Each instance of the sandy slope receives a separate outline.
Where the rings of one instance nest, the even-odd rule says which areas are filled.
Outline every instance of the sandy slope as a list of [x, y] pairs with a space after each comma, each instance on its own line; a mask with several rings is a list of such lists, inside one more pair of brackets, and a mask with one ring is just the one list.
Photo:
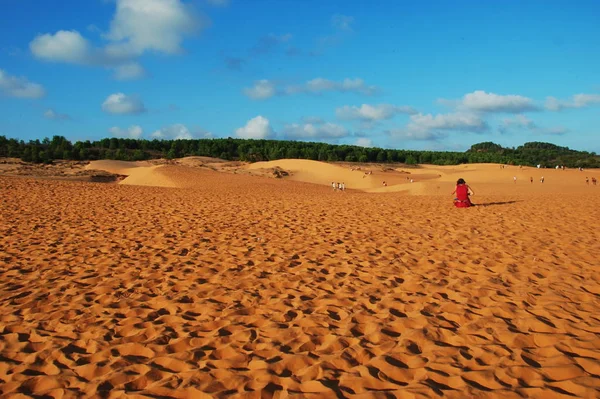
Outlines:
[[[398, 193], [333, 192], [328, 186], [215, 172], [191, 167], [167, 166], [151, 169], [182, 189], [0, 177], [0, 396], [5, 397], [153, 397], [425, 398], [559, 398], [600, 396], [600, 280], [597, 269], [600, 250], [600, 188], [581, 184], [579, 172], [547, 173], [545, 185], [506, 182], [499, 167], [466, 177], [475, 187], [479, 208], [453, 209], [449, 194], [409, 196]], [[447, 177], [449, 186], [456, 176], [442, 168]], [[126, 164], [120, 171], [141, 169]]]
[[148, 162], [135, 162], [106, 160], [101, 160], [97, 161], [91, 161], [86, 167], [87, 170], [100, 170], [121, 175], [128, 176], [118, 184], [127, 185], [148, 186], [165, 187], [178, 187], [178, 184], [173, 181], [162, 172], [165, 165], [154, 165]]
[[[266, 162], [259, 162], [247, 165], [246, 168], [252, 170], [269, 169], [277, 166], [291, 173], [290, 180], [299, 181], [330, 186], [332, 182], [345, 182], [347, 188], [371, 192], [403, 192], [419, 195], [446, 195], [453, 190], [457, 178], [464, 178], [479, 193], [492, 194], [500, 192], [545, 193], [557, 191], [558, 187], [562, 187], [572, 192], [586, 193], [589, 187], [585, 185], [585, 177], [595, 176], [600, 179], [600, 170], [588, 170], [581, 172], [575, 169], [561, 170], [511, 166], [504, 166], [493, 164], [475, 164], [452, 166], [421, 165], [416, 168], [399, 167], [394, 169], [380, 165], [367, 165], [358, 170], [351, 164], [333, 164], [315, 161], [286, 159]], [[542, 176], [545, 180], [544, 184], [539, 183]], [[514, 183], [513, 177], [517, 177], [517, 184]], [[383, 185], [384, 180], [388, 185]], [[530, 183], [532, 177], [534, 182]]]

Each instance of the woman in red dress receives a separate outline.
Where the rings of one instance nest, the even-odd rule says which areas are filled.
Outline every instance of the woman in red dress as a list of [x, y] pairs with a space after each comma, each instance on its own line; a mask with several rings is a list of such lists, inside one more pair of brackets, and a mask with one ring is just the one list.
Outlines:
[[464, 179], [460, 178], [457, 182], [456, 189], [451, 193], [456, 195], [454, 199], [454, 205], [459, 208], [464, 207], [469, 207], [474, 205], [470, 200], [469, 196], [474, 194], [473, 190], [467, 185]]

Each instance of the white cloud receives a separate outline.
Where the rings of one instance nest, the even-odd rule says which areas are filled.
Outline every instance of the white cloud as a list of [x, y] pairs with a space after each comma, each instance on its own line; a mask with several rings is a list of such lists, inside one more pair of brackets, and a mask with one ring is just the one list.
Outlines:
[[487, 93], [484, 91], [479, 90], [466, 94], [459, 105], [471, 111], [486, 112], [496, 112], [519, 113], [527, 111], [534, 111], [538, 109], [532, 99], [518, 95], [500, 95], [493, 93]]
[[204, 130], [200, 128], [193, 128], [193, 131], [189, 129], [186, 125], [179, 123], [164, 127], [155, 131], [151, 134], [151, 138], [155, 139], [168, 140], [187, 140], [195, 138], [211, 138], [213, 137], [212, 133]]
[[108, 130], [113, 136], [118, 137], [122, 137], [136, 139], [140, 139], [143, 133], [143, 129], [138, 125], [133, 125], [126, 129], [124, 129], [117, 127], [113, 127]]
[[352, 25], [354, 22], [354, 17], [340, 14], [336, 14], [332, 16], [331, 22], [333, 27], [338, 30], [345, 31], [352, 31]]
[[359, 107], [355, 106], [345, 106], [336, 109], [336, 116], [341, 119], [352, 120], [374, 121], [378, 121], [391, 118], [398, 114], [404, 113], [405, 114], [416, 114], [417, 112], [414, 108], [406, 106], [397, 106], [389, 104], [383, 104], [375, 105], [363, 104]]
[[117, 80], [130, 80], [139, 79], [144, 77], [146, 73], [143, 67], [139, 63], [135, 62], [132, 62], [115, 67], [114, 78]]
[[266, 99], [271, 97], [275, 95], [277, 90], [275, 84], [268, 80], [264, 79], [256, 82], [253, 87], [244, 89], [244, 94], [249, 97], [253, 99]]
[[358, 138], [355, 143], [354, 145], [368, 148], [373, 147], [373, 143], [371, 139], [365, 138]]
[[322, 78], [316, 78], [299, 85], [290, 85], [283, 87], [278, 87], [274, 82], [265, 79], [255, 82], [253, 87], [244, 89], [244, 94], [249, 97], [255, 99], [264, 99], [269, 98], [275, 95], [293, 95], [305, 93], [312, 94], [321, 94], [327, 92], [348, 92], [366, 95], [374, 95], [380, 91], [376, 86], [368, 85], [360, 78], [350, 79], [345, 79], [341, 81], [334, 81]]
[[273, 135], [273, 131], [271, 127], [268, 119], [264, 117], [259, 115], [249, 120], [246, 125], [240, 128], [236, 129], [236, 135], [241, 138], [250, 139], [265, 139], [270, 137]]
[[133, 60], [148, 51], [169, 54], [176, 54], [182, 52], [181, 45], [184, 37], [197, 31], [205, 24], [189, 5], [179, 0], [116, 0], [116, 11], [111, 22], [110, 30], [102, 36], [110, 42], [103, 47], [95, 47], [77, 31], [60, 30], [53, 34], [49, 33], [37, 35], [30, 43], [30, 50], [35, 57], [47, 61], [100, 66], [116, 68], [115, 75], [116, 79], [132, 79], [144, 76], [140, 65], [134, 67]]
[[532, 129], [536, 128], [536, 124], [530, 119], [528, 118], [524, 115], [517, 115], [513, 118], [504, 118], [502, 122], [504, 127], [512, 127], [512, 126], [529, 128]]
[[54, 110], [52, 109], [48, 109], [44, 112], [43, 116], [47, 119], [54, 120], [67, 120], [71, 119], [69, 115], [68, 114], [64, 114], [58, 113]]
[[488, 129], [488, 125], [478, 114], [459, 112], [458, 113], [440, 114], [435, 115], [418, 113], [410, 116], [410, 121], [405, 127], [401, 128], [390, 129], [386, 133], [393, 137], [408, 140], [425, 140], [434, 141], [446, 137], [448, 131], [462, 131], [479, 133]]
[[182, 50], [180, 46], [184, 36], [196, 32], [201, 26], [201, 22], [192, 9], [180, 0], [117, 0], [117, 8], [108, 33], [104, 36], [113, 42], [107, 46], [107, 53], [139, 55], [149, 50], [170, 54], [178, 53]]
[[129, 96], [122, 93], [117, 93], [109, 95], [102, 105], [102, 111], [113, 114], [137, 114], [145, 112], [146, 110], [142, 101], [137, 97], [133, 96]]
[[30, 49], [34, 56], [47, 61], [72, 63], [79, 64], [87, 64], [92, 62], [93, 56], [93, 49], [90, 43], [76, 31], [67, 31], [61, 30], [53, 34], [44, 34], [36, 36], [30, 43]]
[[1, 69], [0, 70], [0, 93], [10, 97], [27, 98], [42, 98], [45, 94], [45, 90], [42, 85], [28, 81], [25, 77], [18, 77], [9, 75], [8, 73]]
[[561, 111], [562, 109], [573, 108], [583, 108], [595, 104], [600, 104], [600, 94], [582, 94], [584, 93], [574, 95], [571, 100], [562, 101], [557, 99], [554, 97], [547, 97], [545, 106], [547, 110], [556, 111]]
[[419, 113], [410, 116], [410, 122], [407, 127], [411, 131], [447, 130], [460, 130], [474, 132], [480, 132], [485, 131], [488, 127], [485, 121], [480, 117], [478, 115], [466, 113], [458, 113], [440, 114], [436, 115]]
[[289, 124], [284, 127], [283, 131], [287, 138], [292, 139], [326, 139], [343, 137], [348, 135], [348, 131], [342, 126], [331, 123], [316, 124], [308, 123], [303, 124]]
[[169, 139], [180, 140], [188, 140], [193, 138], [193, 136], [189, 129], [183, 124], [172, 124], [174, 125], [164, 127], [152, 133], [151, 136], [153, 138], [171, 140]]

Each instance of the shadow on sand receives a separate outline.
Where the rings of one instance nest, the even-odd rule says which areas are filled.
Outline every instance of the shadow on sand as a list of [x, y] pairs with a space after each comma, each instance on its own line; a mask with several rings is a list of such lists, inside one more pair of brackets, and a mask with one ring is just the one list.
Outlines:
[[476, 207], [485, 207], [498, 205], [511, 204], [519, 202], [521, 202], [524, 200], [512, 200], [514, 201], [495, 202], [475, 204]]

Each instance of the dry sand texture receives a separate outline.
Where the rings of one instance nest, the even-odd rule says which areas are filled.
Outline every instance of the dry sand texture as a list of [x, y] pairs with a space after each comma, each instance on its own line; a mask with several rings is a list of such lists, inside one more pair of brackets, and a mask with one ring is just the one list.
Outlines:
[[[512, 172], [491, 167], [434, 168], [442, 178], [418, 183], [436, 195], [411, 196], [398, 193], [333, 192], [330, 187], [289, 180], [220, 173], [188, 166], [168, 166], [135, 172], [142, 181], [155, 181], [187, 188], [171, 188], [107, 184], [0, 177], [0, 397], [69, 398], [73, 397], [200, 398], [210, 397], [341, 398], [559, 398], [600, 396], [600, 272], [600, 188], [583, 184], [577, 171], [545, 171], [546, 185], [519, 183], [513, 188]], [[468, 209], [453, 209], [449, 195], [459, 171], [476, 190], [475, 202], [487, 205]]]

